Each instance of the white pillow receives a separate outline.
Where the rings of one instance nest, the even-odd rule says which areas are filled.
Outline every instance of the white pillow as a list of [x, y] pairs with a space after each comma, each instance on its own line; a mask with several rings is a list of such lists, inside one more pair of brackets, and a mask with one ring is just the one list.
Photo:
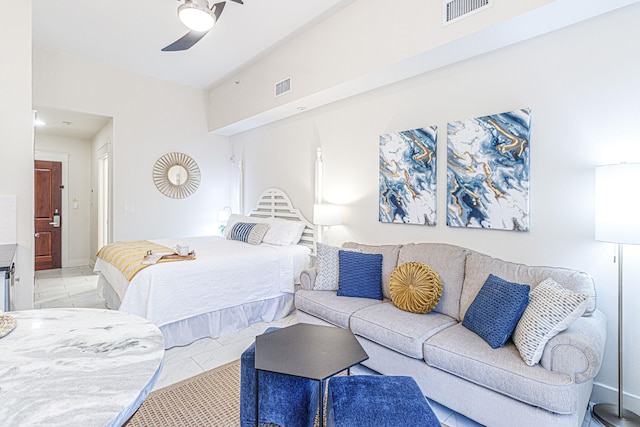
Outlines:
[[274, 218], [267, 218], [255, 217], [237, 214], [231, 214], [224, 231], [224, 237], [228, 237], [234, 225], [239, 222], [252, 223], [269, 223], [269, 228], [262, 241], [269, 244], [284, 246], [296, 244], [298, 243], [304, 231], [305, 227], [304, 222]]
[[271, 244], [284, 246], [297, 244], [299, 242], [305, 228], [305, 224], [299, 221], [287, 220], [273, 218], [268, 218], [266, 222], [269, 224], [269, 229], [263, 239], [263, 242]]
[[517, 325], [512, 338], [515, 345], [518, 349], [522, 358], [528, 366], [532, 366], [540, 361], [546, 344], [554, 336], [568, 328], [574, 321], [583, 315], [589, 302], [587, 295], [574, 292], [564, 288], [552, 279], [546, 279], [531, 291], [529, 297], [529, 303]]

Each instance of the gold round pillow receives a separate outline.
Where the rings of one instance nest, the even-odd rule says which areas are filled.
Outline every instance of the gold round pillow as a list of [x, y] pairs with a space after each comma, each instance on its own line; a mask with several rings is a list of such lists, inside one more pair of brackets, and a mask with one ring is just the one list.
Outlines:
[[434, 309], [440, 300], [442, 293], [442, 283], [440, 277], [432, 268], [425, 264], [418, 262], [408, 262], [397, 267], [393, 272], [390, 278], [390, 293], [391, 299], [395, 306], [406, 311], [416, 313], [427, 313]]

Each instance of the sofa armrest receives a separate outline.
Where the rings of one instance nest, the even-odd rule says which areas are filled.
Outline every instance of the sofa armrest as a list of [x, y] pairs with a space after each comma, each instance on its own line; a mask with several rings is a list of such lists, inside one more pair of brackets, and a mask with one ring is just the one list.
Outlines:
[[317, 274], [317, 270], [314, 268], [308, 269], [302, 271], [300, 275], [300, 281], [302, 289], [309, 290], [313, 290], [314, 285]]
[[588, 317], [580, 317], [566, 330], [555, 336], [546, 345], [540, 363], [546, 369], [565, 373], [573, 378], [576, 383], [583, 383], [595, 377], [599, 371], [602, 361], [606, 336], [606, 318], [601, 311], [597, 310]]

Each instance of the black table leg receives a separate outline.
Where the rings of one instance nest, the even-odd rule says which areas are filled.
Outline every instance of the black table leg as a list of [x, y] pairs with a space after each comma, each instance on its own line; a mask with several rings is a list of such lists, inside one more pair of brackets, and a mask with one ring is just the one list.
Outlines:
[[259, 370], [255, 368], [255, 382], [254, 387], [255, 397], [254, 395], [255, 401], [255, 424], [254, 422], [255, 427], [259, 427], [259, 396], [258, 392], [259, 382], [259, 374], [258, 376]]

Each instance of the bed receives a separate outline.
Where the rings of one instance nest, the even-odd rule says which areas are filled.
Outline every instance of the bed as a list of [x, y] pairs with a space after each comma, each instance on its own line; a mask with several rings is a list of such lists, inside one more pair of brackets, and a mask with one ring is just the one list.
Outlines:
[[[195, 260], [159, 263], [140, 269], [130, 280], [113, 264], [98, 256], [94, 270], [99, 274], [98, 286], [109, 307], [144, 317], [157, 325], [164, 335], [166, 348], [185, 345], [204, 337], [214, 337], [241, 329], [253, 323], [262, 321], [269, 322], [285, 317], [293, 310], [293, 296], [300, 272], [308, 267], [315, 240], [314, 228], [291, 203], [285, 193], [277, 189], [269, 189], [262, 194], [255, 208], [247, 216], [231, 215], [224, 232], [228, 233], [236, 223], [268, 223], [268, 230], [262, 243], [255, 245], [219, 236], [206, 236], [177, 239], [153, 239], [151, 243], [173, 249], [178, 244], [187, 245], [195, 251]], [[298, 234], [290, 241], [292, 229], [296, 229]]]

